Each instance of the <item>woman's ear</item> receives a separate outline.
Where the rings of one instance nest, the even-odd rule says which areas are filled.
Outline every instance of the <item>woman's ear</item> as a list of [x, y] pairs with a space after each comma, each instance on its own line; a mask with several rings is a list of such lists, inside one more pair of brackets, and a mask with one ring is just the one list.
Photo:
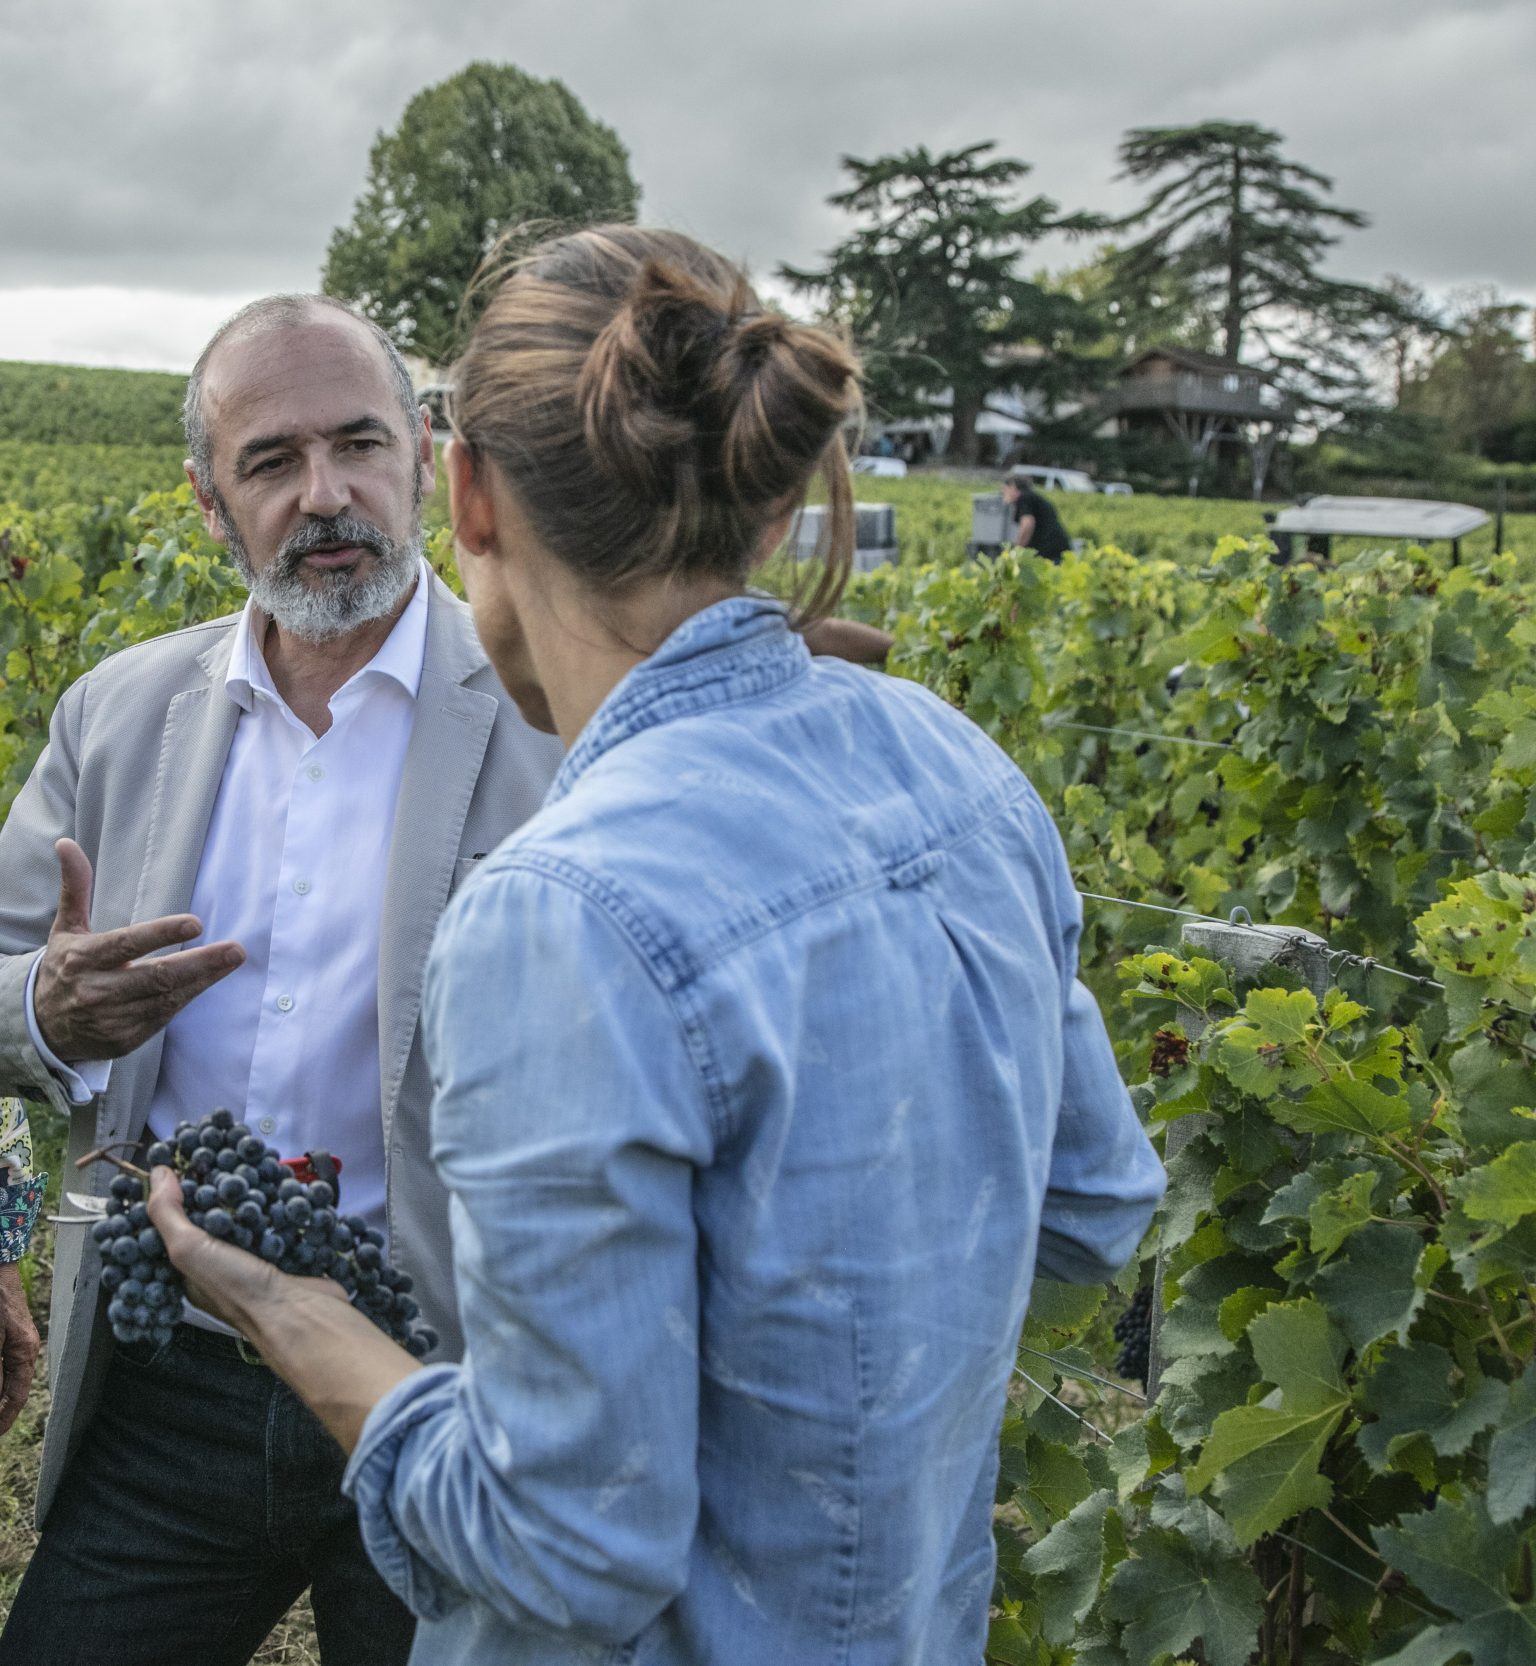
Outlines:
[[450, 516], [455, 542], [461, 549], [473, 555], [485, 555], [494, 548], [496, 541], [496, 515], [494, 498], [486, 469], [478, 461], [473, 451], [455, 434], [449, 440], [444, 451], [444, 465], [448, 480]]

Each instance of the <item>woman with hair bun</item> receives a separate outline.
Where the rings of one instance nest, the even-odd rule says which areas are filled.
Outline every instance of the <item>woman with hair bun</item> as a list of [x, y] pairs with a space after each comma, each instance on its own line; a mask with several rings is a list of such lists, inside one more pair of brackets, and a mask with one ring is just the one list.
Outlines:
[[[841, 431], [859, 406], [859, 366], [840, 340], [764, 310], [737, 267], [682, 235], [610, 225], [548, 242], [498, 281], [460, 364], [448, 467], [460, 565], [486, 652], [528, 718], [556, 728], [570, 750], [543, 810], [487, 858], [444, 916], [430, 960], [423, 1020], [435, 1079], [434, 1152], [453, 1199], [455, 1271], [468, 1350], [462, 1365], [419, 1365], [344, 1304], [190, 1228], [157, 1170], [156, 1211], [195, 1300], [237, 1323], [352, 1454], [348, 1477], [373, 1561], [421, 1619], [413, 1660], [435, 1666], [605, 1661], [670, 1666], [976, 1666], [985, 1651], [999, 1424], [1032, 1278], [1103, 1280], [1133, 1253], [1162, 1189], [1161, 1171], [1122, 1087], [1097, 1009], [1075, 976], [1080, 909], [1057, 834], [1026, 778], [978, 729], [918, 686], [809, 656], [798, 630], [834, 603], [850, 558], [852, 500]], [[747, 589], [819, 472], [826, 480], [832, 548], [793, 612]]]

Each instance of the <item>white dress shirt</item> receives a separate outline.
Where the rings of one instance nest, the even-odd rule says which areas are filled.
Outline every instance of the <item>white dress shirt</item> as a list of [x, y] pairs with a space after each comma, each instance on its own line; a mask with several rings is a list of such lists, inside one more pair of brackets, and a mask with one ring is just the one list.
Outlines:
[[[415, 593], [379, 652], [330, 699], [331, 727], [317, 738], [278, 695], [262, 656], [250, 602], [237, 625], [223, 691], [241, 710], [207, 833], [190, 905], [203, 924], [203, 941], [234, 940], [246, 951], [243, 965], [194, 999], [168, 1025], [147, 1125], [158, 1138], [225, 1105], [284, 1158], [323, 1148], [342, 1159], [342, 1209], [386, 1231], [377, 994], [382, 902], [399, 790], [423, 666], [427, 634], [429, 574], [424, 562]], [[105, 1088], [109, 1065], [62, 1066], [43, 1044], [32, 1009], [33, 965], [27, 1000], [31, 1039], [78, 1103]]]

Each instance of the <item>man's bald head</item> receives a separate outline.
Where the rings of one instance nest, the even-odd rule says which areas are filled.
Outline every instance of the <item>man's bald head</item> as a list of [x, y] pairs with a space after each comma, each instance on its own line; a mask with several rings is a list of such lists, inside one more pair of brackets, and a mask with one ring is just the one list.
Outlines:
[[205, 406], [205, 385], [209, 366], [221, 344], [248, 340], [266, 332], [302, 326], [329, 315], [339, 315], [369, 335], [379, 349], [394, 386], [412, 441], [420, 439], [423, 421], [409, 369], [394, 343], [382, 329], [334, 298], [322, 295], [294, 293], [264, 297], [247, 305], [220, 326], [201, 353], [188, 382], [182, 413], [189, 457], [202, 489], [216, 491], [213, 475], [213, 441]]

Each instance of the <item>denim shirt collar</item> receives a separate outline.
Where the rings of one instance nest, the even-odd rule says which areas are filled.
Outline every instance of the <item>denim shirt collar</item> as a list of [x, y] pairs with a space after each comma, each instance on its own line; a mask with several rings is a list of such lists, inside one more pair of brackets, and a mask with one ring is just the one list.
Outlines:
[[598, 759], [622, 741], [661, 723], [778, 689], [806, 674], [811, 658], [803, 639], [790, 628], [785, 605], [768, 598], [748, 594], [718, 602], [685, 620], [652, 655], [631, 670], [611, 691], [576, 739], [547, 795], [546, 804], [557, 803]]

